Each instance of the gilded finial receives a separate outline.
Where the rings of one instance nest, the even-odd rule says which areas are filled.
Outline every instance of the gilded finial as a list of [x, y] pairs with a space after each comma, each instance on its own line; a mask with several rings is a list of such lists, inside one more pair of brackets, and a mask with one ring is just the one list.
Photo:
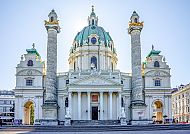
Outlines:
[[92, 4], [92, 12], [94, 12], [94, 6]]

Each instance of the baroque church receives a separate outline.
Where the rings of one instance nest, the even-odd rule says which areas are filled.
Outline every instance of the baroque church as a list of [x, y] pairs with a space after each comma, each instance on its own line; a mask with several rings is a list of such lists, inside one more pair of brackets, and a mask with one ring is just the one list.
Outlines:
[[68, 61], [69, 63], [69, 71], [61, 73], [57, 73], [57, 43], [57, 36], [60, 32], [60, 28], [57, 13], [53, 10], [48, 14], [49, 19], [45, 23], [45, 27], [47, 31], [47, 56], [46, 63], [41, 59], [40, 55], [34, 45], [31, 49], [26, 49], [26, 54], [22, 55], [20, 62], [16, 68], [15, 104], [15, 122], [22, 124], [54, 125], [63, 124], [67, 126], [85, 122], [89, 123], [94, 121], [97, 122], [104, 122], [105, 124], [118, 123], [122, 125], [133, 124], [147, 124], [155, 122], [159, 123], [171, 121], [172, 117], [171, 112], [171, 96], [170, 69], [166, 62], [164, 56], [160, 55], [161, 51], [155, 50], [153, 46], [143, 63], [141, 59], [141, 46], [140, 37], [143, 27], [143, 23], [139, 19], [139, 15], [134, 11], [130, 19], [128, 27], [128, 33], [131, 38], [131, 67], [132, 73], [121, 72], [120, 70], [116, 69], [118, 60], [116, 51], [116, 47], [110, 34], [104, 30], [104, 28], [98, 25], [98, 18], [95, 13], [93, 6], [88, 21], [88, 25], [76, 34], [73, 43], [71, 47]]

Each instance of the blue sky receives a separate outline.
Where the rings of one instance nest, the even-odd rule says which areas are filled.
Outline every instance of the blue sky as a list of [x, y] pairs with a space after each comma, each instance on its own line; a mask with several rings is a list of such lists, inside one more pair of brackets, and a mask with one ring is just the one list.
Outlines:
[[87, 25], [87, 18], [90, 14], [92, 5], [95, 5], [95, 12], [99, 19], [99, 23], [111, 36], [114, 41], [118, 56], [119, 59], [117, 68], [124, 72], [130, 72], [131, 68], [130, 59], [130, 37], [127, 32], [128, 23], [131, 15], [134, 10], [139, 14], [141, 20], [144, 21], [144, 28], [142, 31], [141, 39], [142, 51], [142, 62], [151, 50], [151, 45], [154, 44], [156, 50], [162, 50], [161, 54], [165, 56], [167, 62], [171, 69], [171, 76], [172, 87], [175, 87], [181, 84], [186, 84], [190, 82], [190, 73], [189, 69], [190, 65], [189, 59], [190, 57], [189, 53], [190, 47], [190, 24], [189, 26], [190, 18], [189, 14], [190, 0], [119, 0], [112, 1], [108, 0], [33, 0], [2, 0], [0, 4], [0, 11], [1, 15], [0, 24], [1, 28], [0, 37], [0, 46], [1, 50], [0, 55], [0, 60], [1, 64], [0, 69], [0, 90], [9, 90], [15, 88], [15, 77], [16, 67], [20, 60], [20, 56], [25, 53], [27, 48], [31, 48], [33, 41], [36, 45], [36, 48], [44, 61], [46, 58], [47, 34], [44, 25], [44, 20], [48, 19], [49, 12], [53, 9], [57, 12], [60, 22], [61, 32], [58, 36], [58, 72], [64, 72], [68, 71], [68, 62], [69, 50], [73, 40], [78, 31], [82, 30], [83, 27]]

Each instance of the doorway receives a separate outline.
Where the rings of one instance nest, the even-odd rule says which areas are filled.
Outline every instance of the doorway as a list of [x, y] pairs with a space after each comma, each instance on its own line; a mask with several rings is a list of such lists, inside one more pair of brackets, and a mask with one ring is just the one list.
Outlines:
[[98, 120], [98, 106], [93, 106], [92, 109], [92, 120]]
[[24, 124], [29, 125], [33, 125], [34, 123], [34, 105], [32, 101], [29, 101], [25, 103], [24, 108]]
[[154, 102], [154, 112], [155, 120], [154, 121], [158, 123], [162, 123], [163, 119], [163, 106], [162, 102], [158, 100], [159, 101]]

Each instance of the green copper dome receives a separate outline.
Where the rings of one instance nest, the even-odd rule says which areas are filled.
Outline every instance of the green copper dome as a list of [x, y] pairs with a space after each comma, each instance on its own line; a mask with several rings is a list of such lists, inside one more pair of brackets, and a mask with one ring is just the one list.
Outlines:
[[116, 49], [114, 48], [114, 44], [112, 39], [108, 32], [105, 31], [103, 27], [99, 26], [98, 25], [98, 18], [95, 13], [94, 10], [94, 6], [92, 6], [92, 11], [89, 17], [88, 18], [88, 26], [84, 27], [80, 32], [78, 32], [74, 39], [72, 49], [71, 47], [70, 53], [76, 52], [75, 51], [77, 47], [79, 47], [87, 45], [92, 45], [96, 46], [99, 45], [104, 46], [110, 48], [109, 50], [110, 50], [114, 53], [116, 53]]
[[78, 34], [76, 35], [74, 40], [78, 42], [80, 46], [81, 46], [87, 43], [88, 45], [89, 41], [89, 36], [92, 34], [94, 34], [98, 36], [100, 38], [98, 39], [99, 43], [103, 42], [106, 46], [110, 44], [108, 43], [113, 40], [112, 39], [109, 34], [109, 33], [105, 31], [102, 27], [95, 25], [90, 25], [85, 27], [84, 27], [82, 31], [78, 32]]
[[98, 26], [98, 18], [95, 13], [94, 10], [94, 6], [92, 6], [92, 11], [89, 17], [88, 18], [88, 26], [85, 27], [81, 30], [83, 31], [78, 32], [74, 39], [74, 42], [77, 42], [78, 46], [83, 46], [81, 45], [88, 44], [89, 46], [90, 42], [90, 38], [88, 38], [92, 35], [97, 37], [98, 44], [104, 44], [105, 46], [109, 46], [110, 42], [112, 42], [112, 40], [108, 32], [105, 31], [102, 27]]

